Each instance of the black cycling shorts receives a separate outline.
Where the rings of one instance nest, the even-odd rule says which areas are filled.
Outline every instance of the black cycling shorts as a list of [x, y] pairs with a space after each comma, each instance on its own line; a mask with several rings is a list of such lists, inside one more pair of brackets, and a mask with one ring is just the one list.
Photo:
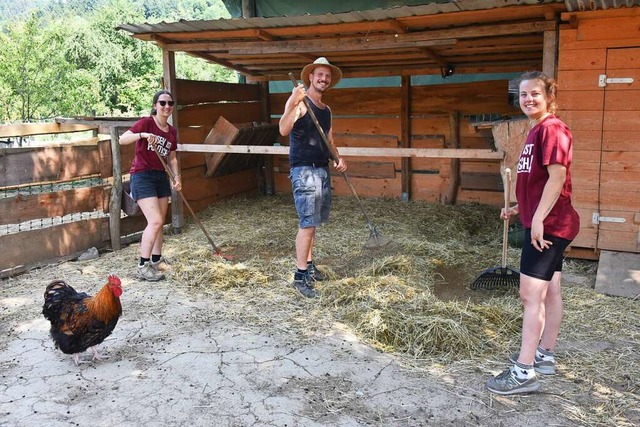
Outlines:
[[523, 244], [520, 267], [520, 272], [525, 275], [547, 281], [551, 280], [555, 272], [561, 272], [562, 268], [565, 250], [572, 241], [549, 235], [544, 233], [544, 239], [554, 243], [540, 253], [531, 243], [531, 229], [526, 229]]

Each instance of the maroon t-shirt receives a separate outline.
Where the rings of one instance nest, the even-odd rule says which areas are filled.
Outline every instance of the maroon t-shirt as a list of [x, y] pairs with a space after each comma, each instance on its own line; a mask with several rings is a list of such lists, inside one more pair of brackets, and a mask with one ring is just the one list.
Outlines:
[[518, 162], [516, 190], [520, 220], [525, 228], [531, 228], [533, 217], [540, 202], [545, 185], [549, 178], [547, 166], [553, 164], [559, 164], [567, 167], [566, 180], [558, 200], [543, 223], [545, 233], [568, 240], [573, 240], [579, 232], [579, 217], [571, 203], [572, 188], [570, 168], [572, 161], [572, 135], [568, 127], [554, 115], [550, 115], [530, 130]]
[[[157, 143], [157, 148], [159, 155], [160, 153], [166, 161], [169, 152], [177, 150], [177, 131], [173, 126], [169, 125], [169, 132], [165, 132], [160, 129], [152, 116], [140, 118], [130, 129], [133, 134], [146, 133], [151, 133], [158, 136]], [[164, 168], [157, 156], [153, 151], [153, 147], [148, 143], [147, 139], [138, 139], [135, 144], [135, 156], [130, 171], [130, 175], [141, 171], [156, 170], [164, 171]]]

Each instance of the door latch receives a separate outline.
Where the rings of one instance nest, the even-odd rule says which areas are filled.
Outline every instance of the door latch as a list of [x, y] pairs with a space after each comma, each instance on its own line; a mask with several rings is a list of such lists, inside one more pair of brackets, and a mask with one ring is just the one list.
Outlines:
[[606, 74], [601, 74], [600, 76], [599, 74], [598, 86], [601, 87], [606, 87], [608, 83], [609, 84], [631, 84], [635, 81], [634, 80], [633, 78], [608, 78], [607, 79]]

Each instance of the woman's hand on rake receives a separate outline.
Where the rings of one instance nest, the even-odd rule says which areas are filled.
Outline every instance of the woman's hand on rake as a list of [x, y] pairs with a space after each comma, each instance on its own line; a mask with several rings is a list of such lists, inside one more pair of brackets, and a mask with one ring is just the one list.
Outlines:
[[514, 206], [507, 209], [503, 208], [501, 210], [500, 218], [504, 220], [508, 220], [512, 215], [517, 215], [519, 212], [517, 205]]

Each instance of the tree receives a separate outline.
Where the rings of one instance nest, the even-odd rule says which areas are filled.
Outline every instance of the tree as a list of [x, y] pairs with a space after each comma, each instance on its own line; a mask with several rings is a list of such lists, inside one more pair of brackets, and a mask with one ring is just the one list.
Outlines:
[[6, 99], [2, 114], [2, 121], [19, 121], [28, 122], [49, 118], [61, 114], [71, 114], [76, 115], [86, 113], [88, 109], [97, 99], [95, 89], [96, 79], [89, 74], [73, 67], [65, 60], [63, 46], [64, 34], [56, 32], [54, 28], [43, 25], [38, 15], [33, 13], [27, 21], [10, 25], [5, 33], [0, 35], [0, 79]]
[[[61, 115], [137, 115], [148, 110], [152, 94], [161, 86], [162, 68], [161, 50], [150, 43], [143, 42], [116, 28], [123, 23], [140, 22], [175, 21], [181, 19], [216, 19], [229, 16], [220, 0], [36, 0], [32, 2], [0, 0], [0, 7], [10, 6], [11, 20], [1, 16], [4, 27], [0, 34], [0, 121], [35, 121]], [[195, 80], [236, 81], [235, 71], [183, 54], [176, 54], [176, 77]]]

